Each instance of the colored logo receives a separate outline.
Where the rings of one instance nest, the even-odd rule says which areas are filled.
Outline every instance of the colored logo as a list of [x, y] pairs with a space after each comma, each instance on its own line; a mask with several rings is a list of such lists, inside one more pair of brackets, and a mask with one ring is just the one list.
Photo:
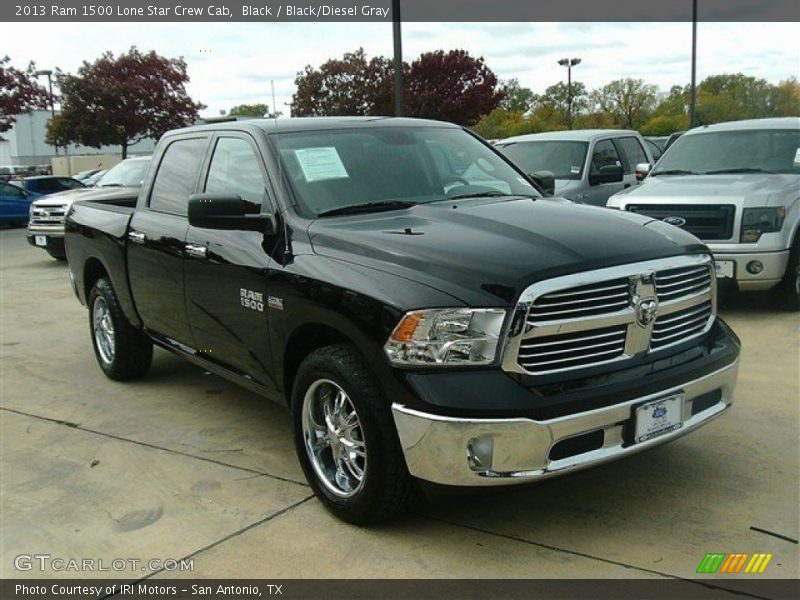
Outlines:
[[662, 406], [659, 406], [654, 410], [652, 414], [652, 418], [658, 418], [662, 417], [667, 414], [667, 409], [665, 406], [661, 405]]
[[724, 553], [707, 553], [697, 568], [696, 572], [706, 574], [738, 574], [743, 573], [758, 574], [762, 574], [773, 557], [772, 553], [732, 553], [728, 554]]

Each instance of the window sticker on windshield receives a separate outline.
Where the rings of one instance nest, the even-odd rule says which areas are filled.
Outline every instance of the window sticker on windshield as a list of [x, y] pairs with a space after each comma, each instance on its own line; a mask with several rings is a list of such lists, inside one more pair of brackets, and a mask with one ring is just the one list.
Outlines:
[[348, 178], [349, 176], [335, 147], [321, 147], [317, 148], [312, 148], [298, 149], [294, 151], [307, 182], [313, 182], [334, 179]]
[[799, 147], [796, 151], [796, 153], [794, 159], [794, 166], [800, 166], [800, 149]]
[[580, 169], [581, 170], [579, 166], [571, 166], [571, 170], [570, 168], [571, 174], [576, 174], [580, 173]]

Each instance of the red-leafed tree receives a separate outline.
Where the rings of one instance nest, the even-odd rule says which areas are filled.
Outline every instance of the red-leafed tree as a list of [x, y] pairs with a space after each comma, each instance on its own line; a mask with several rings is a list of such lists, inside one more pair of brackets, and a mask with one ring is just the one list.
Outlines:
[[46, 108], [50, 103], [48, 92], [35, 81], [35, 66], [32, 62], [26, 70], [20, 70], [10, 66], [10, 58], [6, 56], [0, 59], [0, 133], [8, 130], [13, 126], [16, 116], [29, 112], [36, 108]]
[[61, 111], [48, 126], [48, 143], [63, 145], [77, 143], [93, 147], [108, 145], [120, 145], [123, 159], [127, 156], [128, 147], [146, 138], [157, 139], [168, 130], [188, 125], [195, 120], [204, 105], [194, 102], [187, 94], [185, 86], [189, 80], [186, 63], [182, 58], [172, 59], [160, 56], [153, 51], [143, 53], [133, 46], [128, 52], [116, 57], [109, 51], [92, 63], [84, 62], [76, 74], [62, 74], [57, 78], [61, 93]]
[[447, 121], [463, 125], [473, 125], [484, 115], [488, 114], [498, 106], [504, 97], [504, 93], [498, 86], [498, 79], [482, 58], [475, 58], [463, 50], [454, 50], [447, 52], [441, 50], [423, 54], [411, 64], [406, 84], [405, 97], [408, 115]]

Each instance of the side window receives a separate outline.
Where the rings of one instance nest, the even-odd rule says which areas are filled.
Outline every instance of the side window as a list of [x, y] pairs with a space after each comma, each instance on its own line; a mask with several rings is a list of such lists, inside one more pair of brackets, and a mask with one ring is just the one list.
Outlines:
[[648, 163], [649, 161], [645, 152], [641, 144], [637, 138], [633, 137], [623, 137], [616, 140], [621, 150], [624, 159], [625, 173], [633, 173], [637, 164], [642, 163]]
[[601, 140], [595, 144], [592, 156], [590, 168], [590, 173], [595, 174], [599, 173], [601, 168], [607, 166], [621, 165], [620, 157], [614, 144], [609, 140]]
[[0, 183], [0, 195], [10, 197], [23, 197], [24, 195], [22, 190], [15, 186], [3, 183]]
[[203, 161], [207, 140], [203, 138], [193, 138], [173, 141], [167, 148], [161, 160], [159, 168], [154, 181], [149, 204], [150, 208], [161, 211], [182, 215], [186, 215], [189, 196], [194, 192], [197, 179]]
[[248, 142], [240, 138], [220, 138], [216, 145], [208, 173], [205, 189], [206, 193], [233, 194], [240, 196], [246, 202], [246, 212], [256, 214], [260, 212], [265, 193], [265, 185], [258, 159], [253, 149]]

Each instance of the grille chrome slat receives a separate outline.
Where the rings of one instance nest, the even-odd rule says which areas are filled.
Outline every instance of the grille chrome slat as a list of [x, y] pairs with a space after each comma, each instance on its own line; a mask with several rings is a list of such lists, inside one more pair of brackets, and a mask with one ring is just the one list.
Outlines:
[[[540, 293], [525, 293], [520, 301], [525, 303], [524, 323], [509, 350], [512, 354], [504, 359], [504, 369], [533, 375], [552, 374], [604, 365], [649, 352], [655, 352], [701, 335], [707, 331], [715, 319], [714, 299], [715, 283], [711, 261], [707, 254], [651, 261], [558, 278], [530, 287]], [[657, 301], [655, 320], [640, 321], [639, 303], [654, 297]]]

